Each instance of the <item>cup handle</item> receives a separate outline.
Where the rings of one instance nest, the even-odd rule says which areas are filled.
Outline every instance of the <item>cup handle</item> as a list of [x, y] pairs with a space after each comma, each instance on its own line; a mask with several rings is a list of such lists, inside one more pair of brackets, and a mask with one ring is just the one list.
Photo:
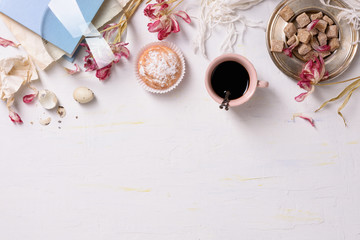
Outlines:
[[269, 87], [269, 82], [265, 81], [258, 80], [257, 85], [257, 87], [264, 88], [265, 88]]

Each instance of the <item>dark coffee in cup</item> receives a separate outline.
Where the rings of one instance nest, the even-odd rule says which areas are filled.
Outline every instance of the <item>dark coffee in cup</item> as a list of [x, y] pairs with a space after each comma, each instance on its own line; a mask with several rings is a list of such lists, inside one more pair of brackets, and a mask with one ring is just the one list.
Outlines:
[[237, 99], [244, 95], [248, 88], [250, 79], [249, 74], [245, 67], [238, 62], [234, 61], [224, 61], [217, 65], [214, 69], [211, 74], [211, 86], [216, 94], [221, 98], [225, 98], [227, 91], [229, 95], [229, 100]]

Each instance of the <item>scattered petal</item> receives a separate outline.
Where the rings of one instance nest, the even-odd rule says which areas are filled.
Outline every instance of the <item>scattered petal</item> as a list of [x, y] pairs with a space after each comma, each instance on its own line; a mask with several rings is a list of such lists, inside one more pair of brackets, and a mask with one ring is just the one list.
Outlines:
[[81, 71], [81, 70], [78, 64], [74, 63], [76, 64], [74, 64], [75, 68], [74, 70], [68, 68], [64, 68], [68, 74], [72, 75]]
[[311, 31], [312, 29], [316, 27], [316, 26], [319, 21], [319, 19], [316, 19], [312, 21], [306, 28], [307, 31]]
[[295, 43], [293, 43], [290, 47], [286, 48], [283, 50], [284, 54], [290, 57], [292, 57], [292, 52], [294, 48], [298, 46], [300, 41], [299, 40], [297, 36], [295, 35], [294, 35], [296, 40]]
[[330, 51], [331, 47], [328, 45], [319, 46], [318, 43], [314, 40], [314, 36], [313, 38], [312, 36], [311, 41], [310, 43], [312, 47], [315, 51], [320, 52]]
[[323, 52], [330, 51], [331, 47], [328, 45], [324, 45], [322, 46], [313, 47], [315, 48], [313, 49], [319, 52]]
[[292, 57], [292, 50], [291, 52], [290, 48], [285, 48], [283, 51], [283, 53], [289, 57]]
[[11, 109], [9, 112], [9, 116], [12, 122], [17, 123], [23, 123], [22, 119], [21, 118], [17, 113], [12, 111]]
[[15, 44], [15, 43], [11, 41], [0, 37], [0, 46], [4, 47], [11, 46], [16, 48], [21, 44]]
[[33, 94], [29, 94], [24, 96], [23, 98], [23, 102], [28, 104], [29, 103], [30, 103], [35, 99], [38, 94], [39, 93], [35, 93]]
[[316, 127], [315, 124], [314, 120], [312, 118], [301, 113], [295, 113], [292, 118], [293, 121], [296, 117], [297, 117], [301, 118], [307, 121], [311, 124], [311, 126], [315, 128]]

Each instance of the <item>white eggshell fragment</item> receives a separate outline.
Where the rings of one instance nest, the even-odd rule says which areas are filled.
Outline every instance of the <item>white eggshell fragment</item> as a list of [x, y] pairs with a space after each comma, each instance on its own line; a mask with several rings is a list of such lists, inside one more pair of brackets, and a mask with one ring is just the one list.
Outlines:
[[62, 106], [58, 106], [57, 110], [57, 114], [62, 118], [64, 118], [66, 115], [66, 111], [64, 107]]
[[58, 101], [56, 95], [52, 92], [46, 89], [39, 91], [39, 101], [42, 106], [46, 109], [51, 109], [55, 107], [57, 105]]
[[94, 93], [89, 88], [85, 87], [79, 87], [75, 89], [73, 93], [73, 96], [76, 101], [82, 104], [87, 103], [93, 100], [94, 98]]
[[51, 120], [51, 119], [49, 116], [48, 118], [42, 119], [39, 120], [40, 124], [45, 126], [50, 124]]

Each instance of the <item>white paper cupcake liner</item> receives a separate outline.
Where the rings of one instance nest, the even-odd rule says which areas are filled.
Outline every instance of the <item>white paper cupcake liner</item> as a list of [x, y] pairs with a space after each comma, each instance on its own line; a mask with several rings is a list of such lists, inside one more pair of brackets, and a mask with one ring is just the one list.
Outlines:
[[[137, 80], [140, 86], [146, 90], [153, 93], [160, 94], [166, 93], [171, 91], [177, 87], [179, 85], [183, 78], [185, 74], [185, 62], [184, 57], [180, 49], [174, 44], [170, 42], [163, 42], [157, 41], [159, 42], [153, 42], [148, 44], [141, 48], [137, 56], [135, 63], [135, 72]], [[172, 49], [172, 50], [176, 52], [181, 62], [181, 74], [177, 81], [171, 86], [169, 88], [161, 90], [152, 88], [144, 83], [141, 78], [140, 75], [138, 67], [138, 63], [140, 58], [144, 51], [153, 46], [160, 46], [165, 46]]]

